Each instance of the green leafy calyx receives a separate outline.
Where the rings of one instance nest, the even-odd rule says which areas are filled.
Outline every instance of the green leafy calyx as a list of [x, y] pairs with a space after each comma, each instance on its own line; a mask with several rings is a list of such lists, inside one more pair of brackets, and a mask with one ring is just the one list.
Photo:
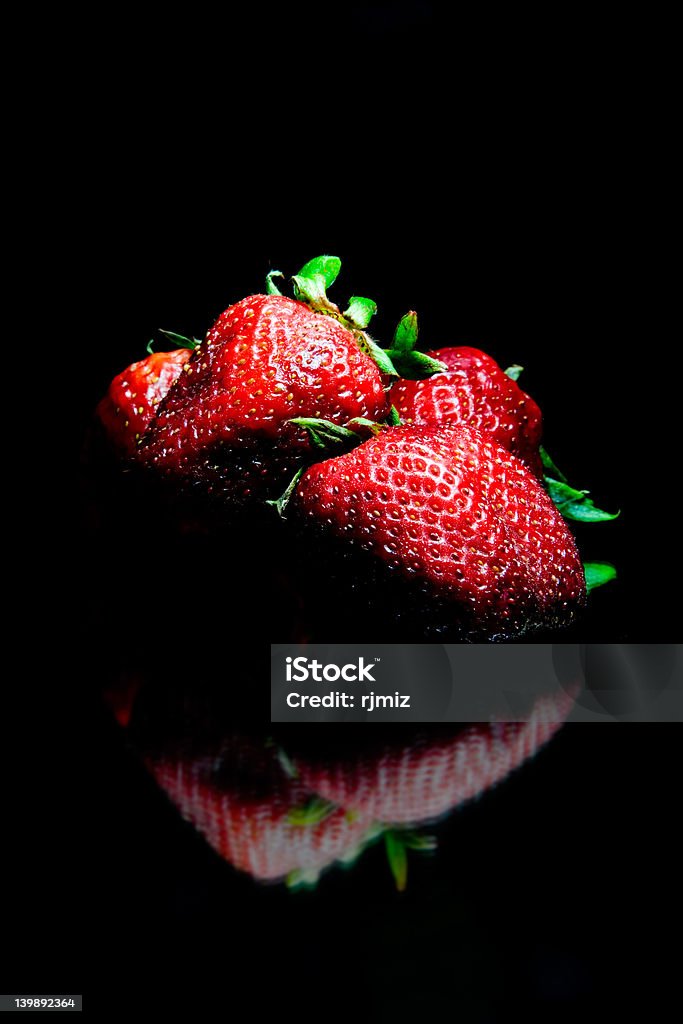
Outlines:
[[267, 500], [266, 504], [274, 508], [280, 517], [284, 519], [287, 507], [296, 489], [298, 483], [306, 468], [302, 467], [296, 473], [283, 493], [279, 498], [271, 500]]
[[584, 567], [587, 593], [617, 578], [617, 570], [612, 564], [605, 562], [585, 562]]
[[[190, 338], [169, 330], [159, 329], [159, 333], [171, 341], [176, 348], [184, 348], [193, 350], [201, 344], [201, 340], [194, 337]], [[146, 347], [146, 351], [151, 355], [154, 351], [154, 339], [150, 339]]]
[[612, 514], [597, 508], [586, 490], [576, 490], [566, 483], [546, 476], [545, 481], [551, 498], [562, 515], [569, 519], [585, 522], [597, 522], [614, 520], [619, 516], [619, 512]]
[[524, 369], [524, 367], [518, 364], [513, 364], [504, 371], [507, 376], [511, 379], [516, 382], [518, 380]]
[[[293, 289], [295, 298], [308, 304], [312, 310], [318, 313], [332, 316], [353, 333], [359, 346], [364, 353], [374, 360], [381, 372], [386, 376], [395, 378], [402, 376], [412, 379], [420, 379], [445, 370], [443, 364], [415, 350], [417, 338], [417, 316], [413, 311], [403, 317], [396, 331], [392, 348], [384, 350], [367, 332], [367, 327], [377, 311], [377, 304], [371, 299], [360, 296], [352, 296], [346, 309], [342, 312], [338, 306], [327, 297], [327, 289], [336, 281], [341, 267], [341, 260], [336, 256], [324, 255], [308, 261], [292, 279]], [[281, 295], [281, 291], [274, 282], [276, 278], [283, 278], [281, 271], [271, 270], [266, 279], [266, 290], [268, 294]]]
[[597, 522], [614, 520], [620, 515], [619, 511], [613, 514], [602, 510], [596, 507], [587, 490], [578, 490], [569, 485], [566, 476], [561, 472], [545, 449], [540, 446], [540, 453], [543, 466], [546, 471], [544, 478], [549, 495], [558, 509], [565, 518], [583, 522]]
[[394, 334], [392, 346], [387, 353], [400, 376], [409, 379], [421, 379], [446, 370], [446, 366], [442, 363], [423, 353], [416, 350], [418, 335], [418, 320], [416, 311], [410, 311], [401, 318]]
[[384, 834], [385, 849], [389, 865], [397, 890], [401, 892], [405, 891], [407, 884], [408, 862], [408, 850], [423, 852], [433, 852], [436, 848], [436, 840], [433, 836], [425, 835], [410, 829], [389, 829]]
[[336, 805], [325, 799], [318, 797], [313, 797], [300, 806], [290, 809], [287, 815], [287, 820], [289, 824], [298, 827], [305, 827], [317, 825], [330, 816], [336, 809]]
[[346, 450], [356, 446], [361, 443], [362, 437], [355, 431], [346, 427], [339, 426], [331, 421], [320, 418], [298, 417], [288, 421], [306, 430], [313, 447], [322, 450], [342, 446]]
[[358, 328], [363, 329], [367, 327], [372, 317], [377, 311], [377, 305], [373, 300], [356, 296], [352, 296], [350, 300], [348, 308], [344, 311], [343, 316], [346, 320], [352, 323]]

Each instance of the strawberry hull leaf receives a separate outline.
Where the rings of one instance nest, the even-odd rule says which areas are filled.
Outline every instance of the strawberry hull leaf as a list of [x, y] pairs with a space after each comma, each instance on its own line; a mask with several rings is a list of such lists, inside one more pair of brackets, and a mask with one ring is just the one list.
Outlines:
[[189, 338], [175, 332], [162, 329], [159, 329], [159, 332], [175, 344], [176, 346], [193, 350], [200, 344], [200, 340], [196, 338]]
[[312, 890], [316, 888], [320, 877], [320, 872], [314, 869], [310, 869], [306, 871], [297, 869], [289, 873], [285, 879], [285, 883], [288, 890], [295, 892], [304, 889]]
[[586, 491], [580, 491], [573, 488], [568, 484], [546, 476], [545, 481], [551, 498], [558, 509], [564, 517], [575, 521], [590, 522], [610, 521], [616, 519], [620, 513], [611, 514], [596, 507]]
[[615, 567], [609, 563], [603, 562], [586, 562], [584, 566], [587, 593], [617, 578], [617, 572]]
[[557, 467], [552, 458], [543, 446], [539, 446], [539, 451], [544, 469], [548, 470], [550, 476], [555, 479], [567, 484], [567, 478], [558, 467]]
[[363, 329], [367, 327], [371, 319], [377, 311], [377, 304], [372, 300], [367, 298], [356, 296], [352, 296], [349, 302], [348, 308], [344, 311], [343, 316], [359, 328]]
[[384, 834], [385, 848], [390, 869], [398, 891], [402, 892], [406, 890], [408, 871], [408, 849], [422, 853], [430, 853], [436, 849], [437, 843], [435, 836], [423, 834], [411, 829], [394, 828], [387, 830]]
[[419, 380], [447, 370], [445, 364], [421, 352], [415, 351], [403, 351], [393, 348], [386, 351], [386, 355], [390, 358], [400, 376], [406, 379]]
[[546, 471], [544, 478], [547, 489], [551, 498], [558, 509], [565, 518], [583, 522], [597, 522], [614, 520], [619, 516], [620, 512], [612, 514], [597, 508], [589, 496], [589, 491], [576, 489], [570, 486], [566, 477], [558, 467], [543, 446], [539, 446], [539, 452], [543, 466]]
[[313, 277], [308, 277], [297, 275], [292, 278], [295, 295], [298, 300], [307, 302], [315, 309], [325, 308], [330, 305], [326, 295], [326, 291], [324, 279], [322, 275], [316, 275]]
[[[196, 338], [189, 338], [175, 332], [159, 329], [159, 333], [172, 342], [176, 348], [185, 348], [189, 350], [194, 350], [197, 346], [201, 344], [201, 340]], [[146, 351], [150, 354], [153, 354], [154, 339], [150, 339], [146, 347]]]
[[359, 345], [374, 361], [382, 373], [394, 377], [399, 377], [399, 373], [391, 358], [390, 353], [383, 349], [368, 335], [363, 333], [359, 339]]
[[324, 287], [326, 288], [331, 286], [338, 276], [341, 268], [341, 259], [335, 256], [324, 255], [314, 258], [309, 261], [302, 267], [297, 276], [300, 279], [322, 277]]
[[353, 428], [359, 427], [367, 431], [372, 435], [378, 434], [382, 429], [382, 424], [368, 419], [364, 417], [356, 417], [348, 421], [348, 427]]
[[[313, 445], [318, 448], [326, 450], [332, 446], [344, 445], [345, 450], [361, 443], [362, 438], [354, 431], [324, 419], [300, 417], [288, 421], [306, 430]], [[371, 421], [358, 418], [362, 425], [369, 424], [375, 426]]]
[[385, 848], [390, 869], [396, 885], [397, 890], [401, 892], [405, 891], [407, 883], [407, 876], [408, 866], [406, 845], [393, 833], [389, 830], [385, 835]]
[[410, 352], [414, 349], [417, 342], [418, 334], [418, 326], [417, 313], [414, 311], [410, 311], [404, 315], [397, 326], [393, 339], [392, 348], [398, 352], [406, 353]]
[[274, 270], [269, 272], [266, 278], [266, 294], [273, 295], [281, 295], [283, 294], [274, 283], [274, 278], [284, 279], [284, 274], [280, 271]]
[[391, 348], [384, 351], [402, 378], [418, 380], [446, 370], [446, 366], [439, 361], [415, 349], [419, 333], [417, 312], [410, 311], [402, 317], [397, 326]]
[[305, 470], [305, 467], [301, 467], [294, 476], [286, 489], [280, 497], [276, 499], [266, 501], [267, 505], [273, 507], [281, 518], [285, 518], [285, 511], [296, 489], [297, 485]]
[[405, 829], [400, 831], [400, 837], [403, 844], [407, 849], [422, 852], [432, 852], [436, 850], [437, 846], [437, 840], [434, 835], [426, 834], [410, 829]]
[[524, 367], [518, 364], [513, 364], [504, 371], [507, 376], [512, 380], [516, 382], [522, 374]]
[[291, 809], [287, 815], [287, 821], [292, 825], [299, 827], [304, 827], [316, 825], [323, 821], [333, 813], [336, 809], [336, 805], [325, 799], [318, 797], [313, 797], [303, 805]]
[[338, 257], [324, 255], [311, 260], [302, 267], [298, 274], [292, 278], [295, 296], [299, 300], [308, 303], [314, 311], [330, 313], [339, 317], [339, 308], [327, 298], [326, 289], [332, 285], [338, 276], [341, 266], [341, 261]]
[[284, 772], [288, 778], [294, 780], [298, 779], [298, 770], [285, 750], [280, 746], [273, 743], [273, 746], [275, 746], [277, 759]]

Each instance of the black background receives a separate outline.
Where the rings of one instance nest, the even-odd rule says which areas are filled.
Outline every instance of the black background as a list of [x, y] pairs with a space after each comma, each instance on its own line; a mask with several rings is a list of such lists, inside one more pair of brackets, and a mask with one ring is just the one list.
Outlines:
[[[69, 280], [69, 341], [81, 354], [75, 369], [76, 446], [111, 376], [137, 357], [158, 326], [201, 335], [224, 306], [260, 288], [268, 268], [291, 272], [322, 251], [340, 255], [344, 265], [333, 295], [368, 294], [380, 304], [373, 333], [384, 340], [407, 308], [418, 310], [424, 347], [467, 342], [526, 368], [521, 383], [543, 407], [547, 446], [575, 485], [590, 488], [598, 505], [623, 509], [620, 520], [585, 531], [584, 555], [616, 563], [621, 579], [595, 595], [590, 634], [602, 641], [671, 641], [675, 607], [651, 574], [671, 557], [665, 533], [653, 540], [651, 478], [662, 450], [659, 358], [648, 358], [659, 334], [658, 305], [665, 278], [653, 282], [658, 194], [635, 163], [644, 150], [663, 168], [656, 112], [642, 103], [640, 63], [625, 58], [618, 29], [576, 25], [580, 45], [562, 50], [568, 27], [532, 26], [441, 24], [430, 4], [354, 6], [333, 30], [317, 11], [297, 8], [301, 28], [291, 33], [292, 11], [233, 22], [229, 31], [164, 24], [148, 34], [128, 20], [98, 27], [119, 46], [115, 60], [91, 46], [65, 75], [65, 98], [56, 115], [72, 180], [59, 201], [63, 234], [82, 256]], [[377, 852], [355, 871], [325, 880], [318, 894], [296, 897], [237, 878], [181, 823], [152, 787], [99, 705], [93, 648], [71, 622], [68, 664], [87, 654], [81, 689], [63, 682], [59, 748], [32, 774], [32, 753], [19, 759], [21, 847], [5, 903], [13, 940], [4, 968], [6, 990], [83, 990], [90, 1008], [120, 1005], [134, 993], [147, 1011], [179, 1005], [228, 1013], [239, 1007], [323, 1018], [337, 1009], [380, 1020], [409, 1011], [449, 1012], [471, 1021], [508, 1020], [522, 1007], [531, 1019], [571, 1019], [576, 1009], [657, 1006], [670, 986], [675, 957], [665, 938], [665, 923], [676, 924], [673, 823], [679, 782], [673, 727], [568, 728], [530, 769], [445, 825], [442, 853], [416, 869], [406, 897], [395, 896]], [[189, 613], [173, 594], [173, 627]], [[93, 596], [83, 592], [73, 622]], [[102, 587], [114, 567], [102, 566]]]

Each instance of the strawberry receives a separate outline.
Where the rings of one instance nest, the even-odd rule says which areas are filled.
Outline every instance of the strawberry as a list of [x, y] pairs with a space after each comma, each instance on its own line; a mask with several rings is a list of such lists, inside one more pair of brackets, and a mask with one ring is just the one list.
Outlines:
[[542, 432], [542, 418], [540, 408], [495, 361], [485, 353], [471, 347], [451, 347], [429, 352], [429, 356], [446, 365], [447, 369], [424, 380], [399, 380], [391, 388], [391, 398], [403, 422], [448, 426], [468, 425], [489, 434], [501, 445], [524, 461], [538, 478], [542, 476], [539, 448]]
[[289, 885], [314, 884], [323, 870], [336, 862], [351, 863], [373, 842], [382, 836], [397, 886], [405, 889], [408, 850], [434, 850], [435, 839], [412, 832], [412, 827], [429, 823], [484, 793], [533, 756], [559, 729], [573, 706], [573, 696], [563, 690], [538, 697], [527, 721], [490, 723], [402, 734], [390, 741], [345, 744], [342, 754], [327, 746], [324, 754], [307, 747], [285, 751], [271, 740], [233, 731], [220, 693], [199, 693], [194, 684], [169, 697], [161, 687], [134, 709], [132, 737], [152, 775], [187, 820], [191, 822], [221, 857], [256, 879], [266, 881], [286, 880]]
[[322, 870], [337, 861], [354, 859], [374, 833], [369, 819], [316, 798], [304, 785], [288, 776], [279, 759], [275, 748], [239, 735], [227, 735], [220, 739], [198, 743], [196, 735], [184, 745], [145, 755], [145, 761], [157, 781], [186, 818], [202, 833], [212, 847], [235, 867], [263, 881], [287, 880], [290, 885], [314, 882]]
[[348, 551], [356, 549], [364, 561], [363, 572], [379, 578], [393, 577], [402, 581], [401, 603], [407, 616], [425, 614], [435, 624], [443, 611], [451, 627], [467, 639], [504, 639], [570, 623], [585, 600], [586, 589], [583, 569], [572, 535], [544, 489], [521, 462], [489, 436], [468, 428], [406, 425], [385, 430], [348, 453], [306, 469], [290, 499], [297, 514], [323, 537], [336, 539]]
[[[299, 293], [313, 298], [312, 306], [279, 294], [252, 295], [225, 310], [184, 368], [184, 373], [162, 403], [140, 450], [142, 460], [166, 477], [186, 486], [203, 488], [241, 503], [277, 490], [312, 450], [307, 433], [289, 420], [299, 417], [321, 417], [340, 426], [355, 418], [383, 419], [391, 411], [379, 367], [366, 351], [382, 352], [359, 330], [355, 330], [356, 322], [366, 324], [374, 304], [367, 300], [355, 300], [344, 315], [310, 286], [313, 279], [298, 275]], [[336, 273], [320, 278], [323, 284], [335, 278]], [[358, 319], [349, 320], [351, 310]]]
[[466, 802], [481, 795], [531, 758], [559, 729], [573, 707], [574, 698], [563, 691], [538, 697], [527, 722], [499, 722], [467, 726], [454, 734], [422, 732], [407, 742], [386, 743], [374, 750], [350, 750], [344, 756], [313, 758], [309, 754], [292, 757], [301, 782], [325, 799], [341, 805], [365, 818], [387, 825], [416, 825], [431, 822]]
[[139, 676], [124, 679], [108, 695], [107, 703], [117, 712], [125, 702], [125, 720], [118, 716], [155, 779], [182, 813], [223, 858], [258, 880], [285, 880], [291, 885], [315, 883], [321, 871], [336, 862], [351, 863], [373, 842], [382, 836], [398, 888], [405, 888], [408, 850], [434, 850], [435, 839], [411, 831], [415, 826], [434, 821], [469, 800], [477, 798], [534, 755], [558, 731], [573, 707], [577, 686], [537, 696], [527, 720], [414, 729], [361, 737], [327, 738], [322, 746], [299, 733], [282, 735], [286, 750], [271, 738], [234, 729], [234, 703], [222, 687], [198, 685], [195, 678], [172, 686]]
[[408, 337], [402, 325], [415, 314], [401, 320], [395, 338], [396, 349], [384, 351], [365, 330], [377, 307], [371, 299], [353, 295], [344, 313], [326, 297], [326, 289], [337, 277], [342, 262], [337, 257], [322, 256], [308, 262], [293, 279], [295, 300], [282, 296], [273, 281], [281, 272], [271, 271], [267, 278], [267, 294], [253, 295], [228, 308], [215, 323], [161, 406], [140, 447], [141, 460], [181, 489], [203, 490], [241, 505], [277, 493], [295, 470], [324, 444], [296, 421], [318, 419], [334, 429], [344, 429], [358, 420], [366, 423], [394, 416], [384, 383], [400, 374], [421, 377], [443, 370], [442, 364], [414, 350], [416, 331]]
[[156, 414], [157, 407], [179, 376], [191, 353], [187, 348], [180, 348], [174, 351], [153, 353], [143, 360], [134, 363], [113, 379], [106, 394], [97, 407], [96, 413], [103, 426], [109, 442], [117, 453], [124, 458], [134, 456], [141, 438]]

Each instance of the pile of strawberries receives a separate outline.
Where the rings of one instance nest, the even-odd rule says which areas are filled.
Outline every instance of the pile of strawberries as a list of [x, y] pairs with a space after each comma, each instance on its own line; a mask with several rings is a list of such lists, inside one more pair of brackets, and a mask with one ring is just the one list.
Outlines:
[[136, 362], [113, 380], [97, 412], [111, 446], [124, 463], [170, 495], [222, 510], [247, 512], [267, 502], [314, 546], [325, 544], [351, 561], [367, 588], [389, 579], [409, 604], [448, 623], [453, 635], [468, 640], [501, 640], [571, 624], [585, 603], [587, 590], [615, 576], [613, 567], [598, 562], [584, 568], [566, 518], [595, 522], [615, 517], [596, 508], [585, 492], [572, 488], [541, 447], [542, 411], [517, 383], [520, 367], [503, 371], [489, 355], [470, 347], [452, 347], [424, 353], [417, 350], [417, 316], [411, 312], [401, 319], [389, 349], [382, 348], [366, 331], [376, 303], [353, 296], [344, 312], [326, 296], [341, 267], [338, 258], [325, 256], [312, 260], [293, 278], [294, 299], [279, 293], [279, 271], [268, 274], [266, 294], [251, 295], [226, 309], [202, 341], [169, 335], [180, 348]]

